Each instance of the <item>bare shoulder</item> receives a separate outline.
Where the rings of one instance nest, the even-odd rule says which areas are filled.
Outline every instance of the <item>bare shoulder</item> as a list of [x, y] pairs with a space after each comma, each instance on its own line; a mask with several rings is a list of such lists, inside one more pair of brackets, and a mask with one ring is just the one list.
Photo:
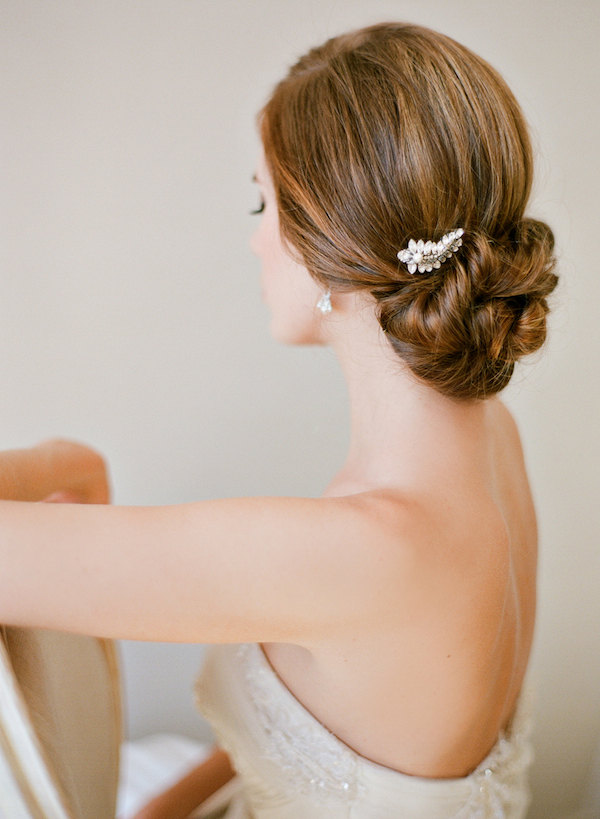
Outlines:
[[426, 553], [438, 542], [448, 518], [443, 511], [444, 505], [437, 502], [432, 495], [413, 493], [389, 487], [367, 491], [342, 499], [350, 519], [354, 525], [360, 520], [360, 525], [354, 530], [354, 535], [365, 548], [365, 557], [371, 561], [377, 559], [383, 562], [389, 571], [396, 572], [395, 583], [412, 582], [411, 570], [415, 570], [422, 561], [428, 559]]
[[431, 604], [443, 610], [444, 601], [455, 610], [457, 590], [477, 588], [489, 596], [497, 586], [498, 593], [503, 593], [510, 559], [508, 547], [509, 536], [502, 511], [485, 487], [462, 487], [458, 481], [444, 491], [435, 486], [432, 490], [412, 493], [386, 489], [362, 493], [347, 501], [354, 507], [352, 515], [361, 520], [361, 527], [355, 530], [355, 536], [363, 546], [362, 553], [366, 563], [379, 562], [385, 580], [381, 589], [383, 605], [393, 603], [388, 609], [391, 625], [399, 625], [421, 615], [426, 617]]

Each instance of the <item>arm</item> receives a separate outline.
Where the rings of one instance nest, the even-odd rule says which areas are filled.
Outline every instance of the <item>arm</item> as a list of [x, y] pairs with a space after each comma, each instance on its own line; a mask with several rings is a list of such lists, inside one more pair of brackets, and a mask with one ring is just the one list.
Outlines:
[[134, 819], [186, 819], [194, 809], [200, 805], [210, 796], [229, 781], [236, 774], [225, 751], [217, 749], [212, 755], [168, 789], [154, 798], [135, 814]]
[[[217, 642], [274, 641], [308, 643], [342, 631], [372, 629], [388, 617], [410, 585], [398, 582], [406, 564], [396, 525], [390, 534], [380, 521], [380, 504], [365, 494], [342, 498], [249, 498], [217, 500], [163, 507], [118, 507], [91, 505], [0, 502], [0, 623], [35, 626], [115, 638], [183, 642]], [[62, 479], [54, 486], [36, 486], [35, 497], [62, 486]]]

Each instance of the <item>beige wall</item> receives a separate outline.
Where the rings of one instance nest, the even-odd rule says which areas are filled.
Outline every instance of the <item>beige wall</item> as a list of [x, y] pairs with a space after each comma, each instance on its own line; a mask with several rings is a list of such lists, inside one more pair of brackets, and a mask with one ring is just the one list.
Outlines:
[[[343, 382], [328, 351], [278, 348], [270, 339], [257, 285], [257, 264], [247, 249], [256, 197], [250, 182], [257, 147], [252, 116], [287, 64], [306, 48], [347, 28], [393, 17], [436, 27], [472, 47], [505, 74], [530, 119], [538, 158], [538, 178], [531, 212], [555, 227], [562, 279], [545, 356], [523, 367], [505, 397], [519, 417], [539, 510], [541, 537], [540, 610], [533, 670], [539, 683], [534, 818], [561, 819], [577, 807], [600, 731], [597, 694], [600, 689], [600, 551], [598, 547], [598, 304], [597, 217], [598, 75], [598, 2], [436, 0], [234, 0], [1, 0], [0, 51], [2, 86], [2, 236], [0, 446], [19, 446], [56, 434], [78, 437], [99, 446], [111, 460], [117, 503], [152, 504], [242, 494], [319, 494], [343, 456], [346, 437]], [[167, 728], [199, 735], [206, 729], [191, 707], [191, 683], [202, 652], [198, 646], [123, 645], [131, 734]]]

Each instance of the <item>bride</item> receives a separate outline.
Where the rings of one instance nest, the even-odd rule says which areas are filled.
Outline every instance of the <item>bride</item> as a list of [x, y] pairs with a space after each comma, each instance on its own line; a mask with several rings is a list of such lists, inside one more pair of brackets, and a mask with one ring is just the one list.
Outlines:
[[[526, 123], [512, 92], [494, 69], [462, 45], [427, 28], [399, 23], [377, 25], [333, 39], [302, 57], [275, 89], [259, 118], [263, 149], [254, 175], [262, 198], [252, 248], [262, 262], [261, 284], [275, 339], [290, 344], [328, 344], [334, 350], [347, 381], [351, 412], [351, 441], [346, 461], [320, 498], [241, 498], [153, 508], [110, 507], [102, 458], [82, 445], [58, 441], [1, 456], [0, 621], [117, 638], [211, 643], [196, 689], [198, 703], [221, 741], [211, 758], [139, 812], [139, 819], [184, 817], [232, 778], [240, 784], [224, 815], [268, 819], [524, 817], [528, 805], [527, 771], [530, 755], [523, 684], [532, 642], [536, 599], [536, 520], [517, 427], [497, 395], [508, 384], [518, 359], [543, 345], [548, 297], [555, 285], [552, 230], [524, 214], [532, 184], [533, 159]], [[48, 497], [68, 503], [33, 504]]]

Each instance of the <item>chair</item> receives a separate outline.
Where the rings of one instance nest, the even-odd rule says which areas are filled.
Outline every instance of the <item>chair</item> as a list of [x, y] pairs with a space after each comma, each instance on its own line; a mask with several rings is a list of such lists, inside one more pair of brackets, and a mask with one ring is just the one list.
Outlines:
[[[0, 626], [0, 819], [114, 819], [117, 805], [144, 804], [159, 783], [167, 786], [205, 758], [210, 746], [178, 735], [156, 734], [132, 742], [123, 742], [120, 678], [116, 647], [113, 641], [49, 630]], [[235, 802], [242, 789], [239, 777], [235, 777], [191, 814], [190, 819], [219, 819], [226, 811], [229, 819], [246, 815]], [[119, 771], [122, 749], [125, 753], [125, 771]]]
[[115, 816], [122, 726], [119, 671], [115, 647], [112, 641], [42, 629], [28, 629], [0, 626], [0, 816], [7, 819], [111, 819]]

